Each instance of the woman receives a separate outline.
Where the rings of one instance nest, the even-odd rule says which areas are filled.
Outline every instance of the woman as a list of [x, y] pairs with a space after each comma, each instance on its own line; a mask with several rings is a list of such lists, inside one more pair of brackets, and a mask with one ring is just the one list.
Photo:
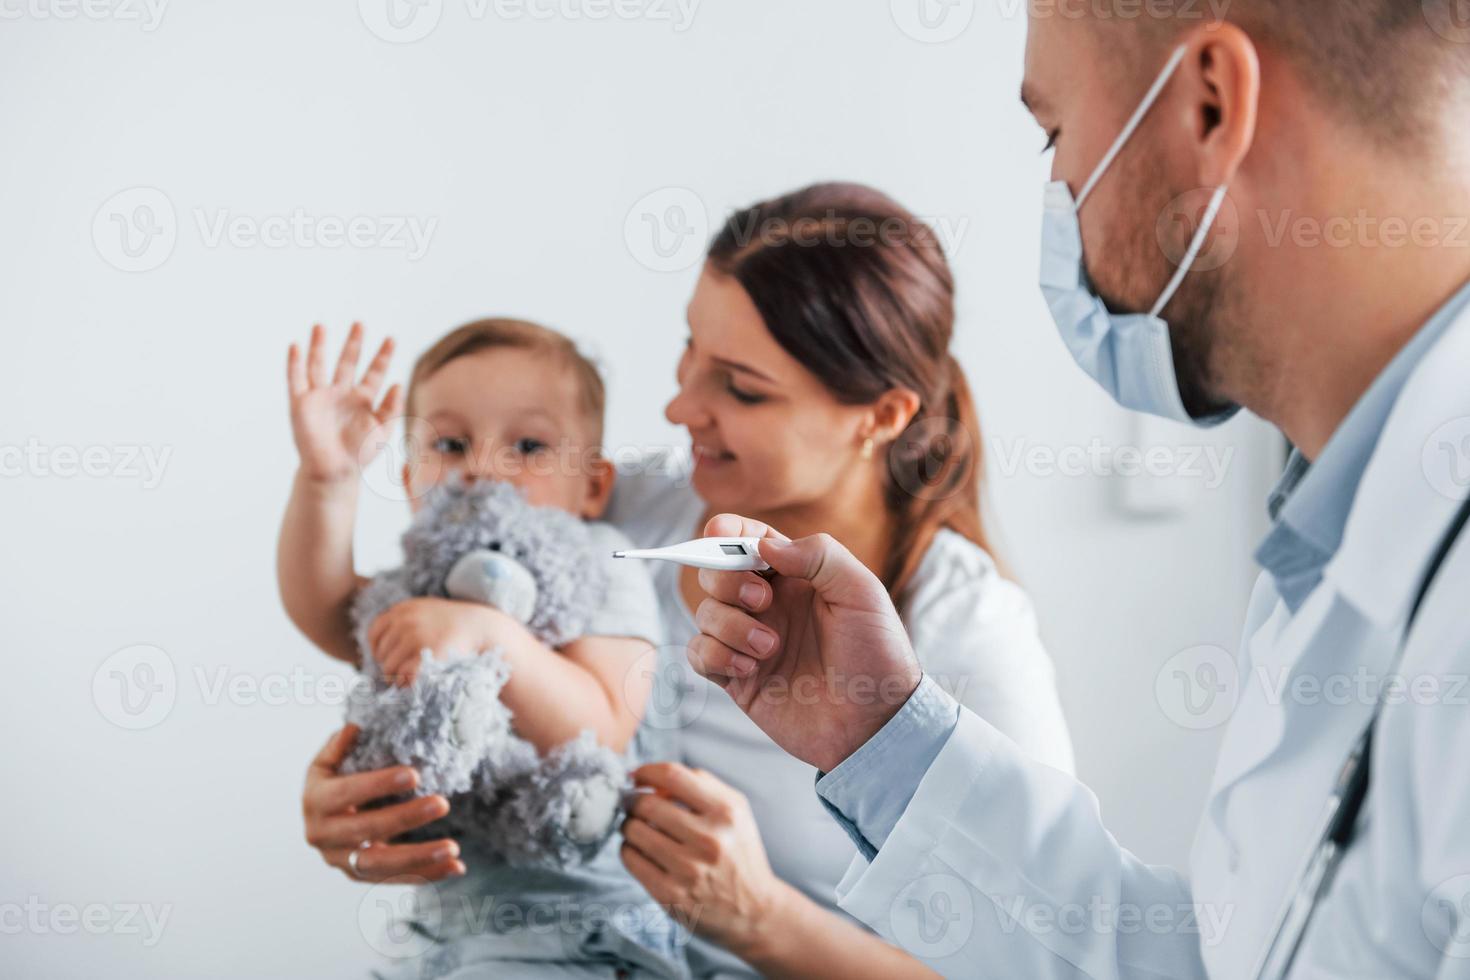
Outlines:
[[[654, 460], [621, 474], [609, 518], [640, 546], [671, 543], [700, 535], [713, 514], [746, 513], [796, 538], [825, 531], [843, 543], [880, 577], [896, 601], [923, 669], [966, 705], [1044, 763], [1070, 770], [1073, 759], [1051, 672], [1025, 593], [999, 573], [989, 553], [980, 513], [981, 462], [975, 409], [962, 370], [949, 351], [954, 321], [954, 285], [943, 251], [931, 231], [892, 200], [868, 187], [821, 184], [735, 213], [716, 238], [689, 308], [690, 338], [678, 369], [679, 390], [665, 414], [691, 433], [695, 463], [691, 484]], [[771, 743], [725, 693], [676, 656], [661, 671], [659, 704], [677, 706], [654, 724], [677, 734], [679, 763], [640, 769], [638, 781], [659, 791], [638, 801], [625, 827], [624, 863], [656, 898], [682, 912], [698, 936], [689, 953], [697, 976], [889, 976], [923, 972], [919, 965], [844, 917], [834, 906], [834, 890], [855, 848], [812, 791], [815, 772]], [[331, 745], [312, 768], [304, 798], [308, 836], [332, 863], [343, 867], [343, 841], [384, 840], [416, 819], [408, 810], [352, 811], [384, 790], [368, 776], [335, 777]], [[705, 598], [695, 571], [663, 564], [654, 569], [669, 642], [679, 652], [698, 634], [693, 615]], [[378, 878], [400, 870], [424, 874], [422, 854], [376, 849]], [[852, 679], [833, 678], [827, 692], [791, 692], [791, 696], [875, 696]], [[728, 674], [737, 683], [744, 667], [732, 662]]]

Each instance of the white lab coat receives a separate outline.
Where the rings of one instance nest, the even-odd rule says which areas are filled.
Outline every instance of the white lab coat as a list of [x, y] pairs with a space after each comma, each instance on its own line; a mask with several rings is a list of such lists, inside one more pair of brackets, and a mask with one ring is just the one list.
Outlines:
[[[1254, 590], [1236, 664], [1239, 691], [1192, 853], [1190, 875], [1143, 864], [1108, 835], [1093, 795], [1073, 779], [1024, 758], [975, 715], [962, 710], [960, 721], [891, 835], [871, 864], [859, 856], [838, 888], [841, 906], [945, 975], [1012, 978], [1075, 977], [1248, 978], [1316, 836], [1331, 783], [1372, 712], [1375, 689], [1360, 697], [1354, 672], [1381, 679], [1389, 670], [1424, 571], [1459, 508], [1446, 486], [1445, 457], [1470, 431], [1470, 315], [1462, 315], [1418, 364], [1392, 411], [1357, 494], [1339, 551], [1326, 569], [1324, 582], [1292, 617], [1264, 574]], [[1358, 835], [1314, 921], [1292, 975], [1299, 977], [1470, 977], [1470, 647], [1470, 537], [1467, 530], [1447, 558], [1422, 608], [1398, 674], [1410, 684], [1382, 718], [1372, 753], [1372, 786]]]

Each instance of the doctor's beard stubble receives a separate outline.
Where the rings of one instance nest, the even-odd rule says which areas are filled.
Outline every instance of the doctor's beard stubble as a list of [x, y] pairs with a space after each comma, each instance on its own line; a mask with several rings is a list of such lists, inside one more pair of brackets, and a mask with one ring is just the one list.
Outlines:
[[[1087, 273], [1100, 297], [1112, 312], [1147, 312], [1159, 298], [1175, 273], [1197, 227], [1211, 190], [1171, 188], [1162, 171], [1145, 153], [1125, 151], [1098, 190], [1115, 202], [1111, 216], [1093, 211], [1100, 196], [1096, 191], [1079, 214], [1085, 236], [1090, 229], [1105, 243], [1099, 253], [1083, 249]], [[1218, 414], [1232, 407], [1232, 401], [1221, 393], [1221, 359], [1231, 356], [1230, 293], [1226, 272], [1229, 262], [1209, 262], [1217, 235], [1238, 235], [1238, 221], [1228, 196], [1215, 226], [1191, 272], [1160, 316], [1168, 325], [1175, 370], [1184, 407], [1196, 419]], [[1100, 272], [1107, 278], [1101, 282], [1095, 276]], [[1137, 141], [1140, 150], [1148, 145]]]

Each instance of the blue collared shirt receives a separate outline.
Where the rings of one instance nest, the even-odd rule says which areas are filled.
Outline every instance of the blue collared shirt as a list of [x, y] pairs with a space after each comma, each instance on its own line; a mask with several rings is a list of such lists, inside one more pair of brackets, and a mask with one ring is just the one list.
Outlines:
[[[1295, 451], [1267, 504], [1274, 525], [1257, 551], [1255, 560], [1271, 575], [1284, 602], [1294, 614], [1322, 580], [1324, 569], [1338, 551], [1359, 485], [1393, 407], [1417, 364], [1470, 303], [1470, 287], [1468, 283], [1426, 324], [1379, 375], [1332, 436], [1315, 465]], [[904, 706], [882, 730], [830, 773], [818, 774], [816, 790], [824, 805], [852, 839], [862, 855], [870, 861], [886, 841], [959, 721], [959, 704], [927, 676]]]
[[1294, 450], [1285, 471], [1269, 499], [1269, 512], [1274, 525], [1256, 552], [1256, 561], [1273, 579], [1276, 589], [1293, 615], [1322, 581], [1324, 571], [1340, 546], [1361, 479], [1374, 452], [1391, 411], [1417, 364], [1470, 302], [1470, 286], [1461, 289], [1411, 340], [1379, 375], [1336, 430], [1315, 465]]

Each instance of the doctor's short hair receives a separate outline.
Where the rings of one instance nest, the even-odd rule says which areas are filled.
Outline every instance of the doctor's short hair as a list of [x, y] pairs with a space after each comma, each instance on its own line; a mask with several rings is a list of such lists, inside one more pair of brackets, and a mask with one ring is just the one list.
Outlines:
[[[1435, 114], [1455, 101], [1454, 92], [1470, 82], [1470, 5], [1463, 0], [1148, 0], [1141, 16], [1103, 18], [1113, 22], [1112, 29], [1130, 32], [1143, 39], [1150, 55], [1137, 70], [1146, 76], [1155, 73], [1165, 60], [1167, 48], [1185, 32], [1221, 19], [1240, 27], [1262, 51], [1273, 50], [1294, 65], [1301, 80], [1322, 105], [1381, 144], [1398, 144], [1408, 151], [1420, 147], [1436, 128]], [[1124, 0], [1115, 0], [1102, 8], [1118, 7]]]
[[580, 350], [572, 339], [548, 327], [528, 321], [508, 318], [487, 318], [465, 324], [444, 335], [419, 357], [412, 369], [406, 392], [405, 413], [411, 419], [416, 413], [416, 396], [418, 389], [427, 379], [453, 361], [490, 349], [519, 349], [546, 358], [567, 372], [577, 386], [581, 413], [590, 447], [598, 447], [602, 442], [606, 399], [604, 382], [596, 365]]

